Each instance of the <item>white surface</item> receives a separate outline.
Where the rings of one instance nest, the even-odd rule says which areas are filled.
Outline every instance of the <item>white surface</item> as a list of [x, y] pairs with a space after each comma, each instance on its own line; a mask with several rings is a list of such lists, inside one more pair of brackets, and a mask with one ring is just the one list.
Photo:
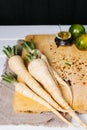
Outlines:
[[82, 128], [70, 128], [72, 127], [65, 128], [53, 127], [55, 128], [51, 127], [51, 128], [40, 126], [37, 127], [35, 126], [36, 127], [32, 126], [24, 125], [26, 126], [22, 125], [18, 126], [10, 125], [8, 126], [0, 126], [0, 130], [85, 130]]
[[[6, 58], [2, 51], [3, 46], [11, 45], [11, 46], [15, 44], [18, 39], [24, 39], [26, 35], [31, 34], [46, 34], [50, 33], [51, 34], [55, 34], [59, 31], [59, 27], [57, 26], [0, 26], [0, 75], [2, 74], [4, 63]], [[61, 127], [55, 128], [50, 128], [41, 126], [37, 127], [26, 125], [18, 125], [20, 126], [12, 125], [1, 125], [0, 128], [0, 130], [20, 130], [18, 129], [25, 130], [31, 129], [33, 130], [37, 130], [35, 129], [42, 130], [40, 129], [45, 130], [83, 130], [83, 128], [82, 127], [76, 128], [71, 128], [70, 126], [67, 128], [59, 128]], [[61, 30], [64, 31], [68, 31], [69, 26], [61, 26]], [[87, 115], [82, 115], [81, 118], [87, 122]], [[85, 26], [86, 28], [87, 31], [87, 26]]]
[[[10, 40], [8, 39], [12, 40], [16, 39], [23, 38], [28, 34], [43, 34], [52, 33], [50, 34], [55, 33], [57, 33], [59, 30], [59, 26], [0, 26], [0, 39], [3, 40], [7, 39]], [[61, 29], [64, 30], [68, 30], [68, 27], [70, 26], [61, 26]]]

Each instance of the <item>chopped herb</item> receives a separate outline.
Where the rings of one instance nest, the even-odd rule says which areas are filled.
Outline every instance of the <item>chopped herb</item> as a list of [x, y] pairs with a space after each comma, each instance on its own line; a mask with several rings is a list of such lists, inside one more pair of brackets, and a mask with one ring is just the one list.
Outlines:
[[65, 64], [71, 66], [72, 64], [72, 62], [66, 61]]

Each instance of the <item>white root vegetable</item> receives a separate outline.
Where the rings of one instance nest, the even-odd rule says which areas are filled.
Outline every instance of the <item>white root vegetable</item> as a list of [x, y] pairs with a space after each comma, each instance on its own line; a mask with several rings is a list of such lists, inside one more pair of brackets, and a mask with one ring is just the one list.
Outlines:
[[2, 79], [5, 80], [5, 81], [10, 83], [14, 85], [15, 86], [15, 90], [24, 96], [30, 98], [35, 101], [46, 107], [55, 114], [62, 120], [69, 125], [73, 126], [71, 122], [70, 122], [66, 119], [54, 108], [42, 98], [40, 97], [35, 93], [28, 87], [23, 83], [19, 82], [17, 82], [16, 78], [10, 73], [6, 73], [2, 75]]
[[67, 106], [67, 102], [66, 104], [63, 98], [62, 99], [61, 93], [57, 86], [57, 85], [54, 81], [49, 71], [48, 70], [47, 66], [45, 62], [39, 58], [37, 59], [36, 59], [30, 62], [28, 66], [28, 69], [31, 75], [39, 82], [43, 85], [47, 92], [48, 91], [51, 95], [56, 101], [58, 103], [63, 107], [65, 108], [63, 109], [69, 109], [69, 106]]
[[54, 107], [58, 110], [62, 112], [65, 112], [65, 110], [60, 107], [51, 97], [41, 86], [30, 74], [27, 70], [25, 66], [21, 57], [17, 55], [18, 56], [14, 56], [10, 58], [8, 62], [10, 69], [22, 79], [32, 90], [44, 99]]
[[[87, 125], [82, 121], [72, 109], [69, 105], [65, 100], [62, 95], [57, 83], [53, 78], [50, 71], [49, 70], [48, 66], [46, 62], [40, 58], [38, 58], [38, 55], [35, 48], [32, 49], [31, 47], [31, 49], [28, 56], [26, 57], [28, 57], [30, 62], [28, 68], [29, 71], [34, 78], [43, 85], [47, 92], [49, 92], [49, 93], [58, 104], [66, 110], [67, 110], [70, 115], [81, 125], [85, 127], [87, 130]], [[35, 49], [35, 53], [34, 51]]]
[[67, 120], [55, 109], [48, 103], [43, 99], [37, 95], [30, 89], [22, 83], [20, 83], [16, 85], [16, 91], [17, 91], [23, 95], [30, 98], [39, 103], [42, 105], [44, 105], [46, 107], [56, 115], [63, 121], [67, 124], [73, 126], [72, 123], [71, 123]]
[[[42, 59], [37, 60], [39, 59], [36, 60], [37, 56], [37, 52], [36, 49], [31, 51], [31, 53], [29, 53], [29, 59], [30, 59], [32, 64], [37, 62], [37, 66], [37, 68], [36, 70], [39, 76], [42, 76], [38, 78], [42, 78], [39, 80], [39, 79], [37, 79], [42, 85], [43, 84], [44, 87], [50, 94], [47, 93], [34, 78], [33, 79], [34, 75], [36, 79], [35, 73], [34, 73], [33, 78], [31, 75], [27, 70], [25, 66], [21, 57], [16, 55], [15, 57], [12, 49], [12, 52], [10, 47], [10, 49], [5, 48], [4, 51], [9, 58], [8, 62], [10, 69], [22, 79], [32, 91], [42, 98], [53, 107], [57, 108], [56, 110], [60, 109], [61, 111], [62, 109], [61, 107], [63, 106], [68, 113], [81, 125], [85, 128], [87, 129], [87, 126], [77, 115], [67, 103], [62, 96], [61, 92], [56, 83], [55, 80], [53, 80], [52, 76], [49, 70], [47, 65], [43, 60], [40, 62], [37, 61], [40, 61]], [[43, 74], [43, 69], [44, 67], [45, 74]], [[55, 106], [56, 104], [54, 103], [58, 102], [57, 106]], [[54, 101], [53, 98], [54, 100], [55, 98], [56, 102], [52, 102]], [[42, 69], [41, 65], [42, 63], [43, 67]], [[36, 67], [36, 63], [35, 65], [33, 67]], [[44, 79], [45, 77], [45, 81], [43, 81]], [[42, 83], [41, 82], [40, 80], [41, 80], [42, 80]], [[53, 99], [51, 98], [52, 95]], [[34, 69], [32, 67], [30, 68]], [[59, 103], [60, 105], [60, 106], [58, 105]], [[37, 69], [38, 70], [39, 70], [38, 72]], [[40, 69], [41, 71], [40, 73]]]
[[41, 59], [36, 59], [30, 62], [28, 67], [29, 71], [34, 78], [41, 83], [44, 87], [56, 101], [60, 106], [64, 107], [64, 109], [68, 111], [68, 112], [78, 123], [86, 128], [87, 128], [87, 126], [77, 115], [68, 104], [64, 99], [62, 96], [60, 89], [59, 90], [58, 86], [54, 81], [52, 77], [50, 72], [49, 71], [45, 62]]
[[26, 68], [24, 64], [23, 59], [22, 60], [21, 56], [17, 55], [17, 51], [15, 47], [11, 48], [12, 47], [4, 47], [4, 50], [3, 50], [5, 54], [6, 54], [9, 59], [8, 60], [9, 68], [17, 75], [32, 89], [35, 93], [41, 97], [51, 105], [57, 110], [62, 112], [66, 112], [66, 110], [62, 109], [52, 98], [41, 86], [30, 74]]
[[70, 87], [58, 74], [50, 65], [48, 61], [46, 56], [40, 52], [39, 52], [41, 59], [45, 61], [47, 64], [48, 68], [50, 72], [54, 79], [55, 78], [56, 78], [57, 82], [67, 90], [70, 98], [71, 100], [71, 105], [73, 101], [73, 95], [72, 91]]

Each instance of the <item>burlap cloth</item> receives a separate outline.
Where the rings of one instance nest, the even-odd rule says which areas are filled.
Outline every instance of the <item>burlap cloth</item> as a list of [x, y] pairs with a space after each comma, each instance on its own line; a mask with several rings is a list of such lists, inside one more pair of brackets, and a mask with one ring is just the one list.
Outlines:
[[[15, 110], [14, 112], [12, 104], [13, 100], [14, 92], [14, 87], [2, 81], [0, 83], [0, 125], [22, 125], [27, 124], [35, 126], [42, 125], [49, 127], [66, 127], [67, 125], [62, 121], [54, 114], [51, 112], [43, 112], [39, 114], [26, 113], [15, 113]], [[5, 66], [4, 69], [3, 73], [4, 72], [10, 71], [9, 70], [8, 65], [6, 60]], [[69, 120], [72, 118], [67, 114], [64, 116]], [[21, 42], [21, 40], [17, 42], [20, 44]]]

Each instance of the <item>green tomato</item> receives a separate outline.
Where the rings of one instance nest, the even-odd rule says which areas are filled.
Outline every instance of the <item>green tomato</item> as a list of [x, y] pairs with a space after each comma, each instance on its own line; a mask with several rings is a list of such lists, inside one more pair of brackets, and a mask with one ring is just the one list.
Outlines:
[[78, 49], [83, 50], [87, 50], [87, 34], [82, 34], [82, 35], [78, 37], [75, 41], [75, 44]]
[[85, 29], [83, 25], [79, 24], [74, 24], [70, 26], [69, 31], [71, 34], [73, 39], [77, 38], [79, 35], [80, 37], [80, 35], [85, 33]]

